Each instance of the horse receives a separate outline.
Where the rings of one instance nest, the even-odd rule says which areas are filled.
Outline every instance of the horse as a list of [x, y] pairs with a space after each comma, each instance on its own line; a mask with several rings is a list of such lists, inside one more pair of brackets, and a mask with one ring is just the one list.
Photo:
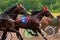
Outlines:
[[[42, 23], [41, 27], [46, 33], [52, 36], [56, 34], [57, 33], [59, 28], [60, 28], [60, 15], [55, 18], [43, 17], [41, 20], [41, 25]], [[47, 33], [47, 29], [49, 31], [48, 29], [52, 29], [50, 30], [51, 34]], [[50, 25], [50, 27], [47, 26]]]
[[[27, 16], [28, 14], [26, 14], [28, 12], [23, 8], [20, 5], [18, 6], [17, 7], [22, 10], [19, 10], [18, 11], [16, 10], [17, 8], [15, 9], [15, 6], [13, 8], [5, 12], [5, 14], [9, 15], [11, 18], [15, 20], [18, 13], [20, 12], [20, 13], [23, 13], [23, 12], [25, 13], [24, 15], [26, 15]], [[23, 24], [21, 22], [19, 24], [17, 24], [17, 26], [15, 26], [15, 28], [16, 30], [19, 30], [19, 27], [21, 28], [22, 27], [25, 29], [25, 27], [23, 27], [23, 26], [19, 25], [19, 24]], [[30, 24], [33, 22], [36, 25], [35, 23], [36, 23], [36, 21], [33, 21], [31, 23], [28, 23], [30, 26], [29, 25], [30, 29], [33, 29], [36, 32], [34, 29], [35, 29], [35, 27], [31, 27], [31, 26], [35, 26]], [[36, 30], [39, 31], [39, 32], [43, 36], [41, 31], [40, 31], [40, 29], [38, 29], [38, 27], [36, 26]], [[13, 11], [13, 9], [15, 10]], [[38, 23], [37, 25], [39, 25]], [[29, 28], [26, 28], [29, 29]], [[11, 11], [12, 11], [12, 12]], [[38, 30], [37, 29], [38, 29]], [[44, 38], [44, 37], [43, 38]]]
[[[16, 27], [17, 28], [17, 30], [20, 30], [18, 28], [20, 26], [20, 28], [30, 29], [33, 30], [36, 33], [37, 36], [37, 31], [41, 34], [43, 33], [41, 31], [38, 31], [38, 30], [41, 30], [38, 28], [40, 22], [39, 22], [42, 19], [43, 16], [47, 16], [47, 17], [53, 18], [52, 14], [49, 12], [46, 7], [43, 8], [43, 10], [40, 10], [40, 11], [34, 11], [34, 12], [31, 12], [33, 14], [29, 15], [30, 16], [30, 21], [32, 21], [31, 23], [28, 22], [27, 24], [24, 24], [24, 23], [18, 21], [18, 23], [19, 25]], [[20, 20], [17, 18], [17, 20]], [[35, 25], [38, 25], [35, 27]], [[33, 26], [32, 24], [34, 24]], [[33, 35], [32, 33], [30, 32]], [[37, 20], [38, 19], [38, 20]], [[32, 20], [33, 20], [33, 21]], [[38, 21], [38, 22], [37, 22]], [[38, 30], [37, 29], [38, 29]], [[37, 31], [36, 31], [37, 30]]]
[[[48, 10], [44, 9], [36, 12], [36, 11], [30, 15], [29, 15], [30, 16], [30, 21], [32, 21], [31, 23], [28, 22], [27, 24], [25, 24], [19, 21], [18, 21], [18, 23], [16, 28], [18, 30], [20, 29], [18, 27], [20, 27], [20, 28], [30, 29], [33, 30], [34, 32], [37, 33], [37, 31], [38, 31], [39, 33], [42, 34], [42, 32], [41, 31], [38, 31], [37, 29], [41, 30], [38, 27], [39, 26], [39, 23], [38, 23], [41, 18], [40, 17], [47, 16], [48, 17], [48, 14], [51, 18], [53, 18], [52, 14]], [[21, 18], [18, 18], [16, 20], [21, 20]], [[38, 19], [38, 22], [37, 22], [37, 19]], [[38, 25], [35, 27], [35, 25]], [[46, 10], [45, 12], [44, 10]], [[33, 23], [34, 25], [32, 25]], [[18, 24], [20, 24], [18, 25]], [[32, 27], [32, 26], [34, 26]], [[44, 7], [45, 8], [45, 7]], [[20, 16], [21, 17], [21, 16]], [[33, 20], [33, 21], [32, 21]], [[37, 31], [36, 31], [37, 30]], [[32, 33], [31, 33], [32, 34]], [[36, 35], [37, 35], [37, 34]]]
[[[21, 5], [17, 6], [17, 9], [15, 5], [13, 8], [12, 8], [6, 11], [5, 10], [5, 14], [10, 15], [8, 16], [15, 20], [18, 13], [20, 12], [21, 14], [24, 13], [24, 15], [28, 16], [26, 15], [28, 15], [25, 9], [24, 10], [24, 6], [23, 8]], [[2, 33], [4, 34], [2, 38], [4, 39], [5, 37], [6, 32]], [[15, 26], [15, 29], [18, 30], [20, 28], [17, 26]], [[23, 38], [19, 38], [22, 40], [23, 40]], [[41, 32], [40, 32], [41, 34], [43, 33]], [[21, 10], [16, 10], [19, 9]], [[18, 35], [17, 36], [19, 39]], [[18, 25], [18, 24], [17, 23], [17, 25]], [[21, 27], [21, 26], [20, 25], [20, 27]], [[24, 27], [24, 29], [25, 29], [25, 28]]]
[[[10, 26], [7, 26], [9, 24], [5, 22], [5, 19], [7, 21], [8, 18], [9, 21], [14, 21], [16, 18], [18, 14], [23, 14], [24, 13], [24, 15], [27, 15], [27, 13], [24, 8], [21, 4], [16, 5], [12, 7], [5, 11], [3, 14], [0, 15], [1, 20], [3, 17], [4, 21], [2, 21], [2, 24], [4, 22], [6, 24], [6, 27], [11, 31], [13, 30], [15, 30], [14, 32], [17, 31], [17, 35], [18, 35], [17, 37], [19, 38], [19, 40], [23, 40], [22, 36], [19, 33], [17, 30], [14, 29], [14, 27], [11, 28], [11, 30], [9, 29]], [[1, 40], [5, 40], [6, 38], [7, 31], [3, 31], [2, 39]], [[6, 28], [4, 27], [7, 30]], [[15, 22], [14, 22], [15, 23]], [[15, 26], [15, 25], [14, 25]], [[18, 34], [19, 34], [19, 35]], [[18, 37], [19, 36], [19, 37]]]
[[[28, 28], [26, 27], [26, 25], [28, 26], [28, 24], [25, 25], [25, 24], [21, 23], [21, 22], [17, 24], [17, 26], [14, 28], [19, 31], [19, 26], [20, 28], [24, 28], [24, 29], [32, 29], [32, 26], [34, 26], [34, 25], [31, 25], [32, 22], [31, 23], [29, 23], [29, 25], [31, 25], [31, 26], [29, 26]], [[34, 17], [33, 16], [30, 16], [34, 18], [38, 16], [35, 15]], [[41, 31], [38, 32], [42, 35], [42, 32]], [[38, 15], [42, 15], [40, 13]], [[35, 28], [33, 27], [33, 31]], [[24, 26], [21, 26], [21, 25], [24, 25]], [[36, 28], [36, 30], [39, 28]], [[35, 20], [33, 22], [36, 21]], [[39, 24], [37, 24], [38, 26]], [[25, 15], [28, 16], [28, 15]], [[22, 24], [20, 25], [20, 24]], [[29, 27], [31, 27], [29, 28]], [[19, 24], [19, 25], [18, 25]], [[36, 24], [35, 24], [36, 25]], [[39, 29], [40, 30], [40, 29]], [[36, 31], [35, 31], [36, 32]]]

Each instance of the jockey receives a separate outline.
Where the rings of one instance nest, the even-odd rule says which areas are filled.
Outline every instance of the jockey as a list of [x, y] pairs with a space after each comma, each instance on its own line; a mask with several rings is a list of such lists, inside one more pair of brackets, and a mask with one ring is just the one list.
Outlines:
[[29, 16], [26, 17], [25, 15], [21, 15], [17, 16], [17, 17], [15, 21], [19, 23], [21, 21], [23, 23], [28, 23], [30, 19], [29, 20]]

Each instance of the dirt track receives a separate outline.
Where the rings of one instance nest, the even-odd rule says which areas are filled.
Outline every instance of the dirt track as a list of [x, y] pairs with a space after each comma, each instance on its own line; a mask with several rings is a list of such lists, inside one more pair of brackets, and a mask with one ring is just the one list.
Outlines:
[[[34, 37], [30, 39], [26, 39], [24, 36], [24, 32], [23, 34], [24, 30], [25, 29], [20, 29], [21, 34], [24, 39], [25, 40], [44, 40], [41, 36], [40, 34], [38, 37]], [[48, 37], [46, 33], [43, 32], [47, 38], [49, 40], [60, 40], [60, 32], [56, 34], [54, 34], [56, 35], [52, 37]], [[15, 33], [12, 33], [12, 40], [18, 40], [18, 38], [17, 38]], [[9, 40], [9, 36], [11, 35], [8, 35], [8, 39], [6, 40]]]
[[[38, 39], [42, 40], [42, 37], [38, 36], [40, 37], [35, 37], [28, 39], [24, 37], [24, 32], [23, 34], [24, 30], [25, 29], [20, 29], [21, 34], [24, 39], [25, 40], [40, 40]], [[13, 35], [13, 39], [11, 40], [18, 40], [15, 34], [16, 33], [12, 33]]]
[[[24, 39], [25, 40], [44, 40], [41, 36], [40, 34], [38, 37], [34, 37], [30, 39], [26, 39], [23, 34], [24, 30], [23, 32], [24, 29], [20, 29], [21, 34]], [[60, 32], [56, 34], [54, 34], [56, 35], [52, 37], [48, 37], [46, 33], [43, 32], [47, 38], [49, 40], [60, 40]], [[11, 40], [18, 40], [15, 34], [13, 32], [13, 39]]]

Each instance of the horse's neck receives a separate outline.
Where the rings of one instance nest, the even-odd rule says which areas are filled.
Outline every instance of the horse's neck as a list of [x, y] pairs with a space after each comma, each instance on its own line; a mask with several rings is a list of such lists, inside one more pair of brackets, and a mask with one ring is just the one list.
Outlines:
[[45, 16], [48, 17], [53, 18], [53, 15], [48, 11], [45, 12], [43, 11], [41, 12], [37, 15], [40, 20], [43, 19], [41, 18]]
[[8, 16], [12, 17], [11, 18], [15, 20], [16, 18], [18, 16], [13, 14]]
[[9, 15], [11, 18], [15, 20], [18, 14], [18, 11], [16, 10], [10, 14]]
[[31, 14], [32, 16], [37, 14], [41, 12], [43, 9], [34, 11], [30, 12], [33, 14]]
[[44, 11], [42, 11], [40, 12], [35, 15], [34, 16], [34, 17], [39, 19], [40, 21], [44, 15], [42, 12]]
[[[5, 11], [5, 13], [1, 15], [7, 15], [11, 17], [13, 19], [14, 19], [18, 16], [17, 15], [16, 13], [17, 13], [16, 9], [17, 6], [14, 6]], [[16, 12], [15, 12], [15, 11], [16, 11]]]
[[15, 19], [16, 18], [18, 14], [17, 15], [17, 10], [13, 10], [12, 12], [8, 13], [4, 13], [4, 16], [6, 14], [7, 15], [13, 19]]
[[15, 6], [8, 8], [10, 9], [5, 10], [5, 14], [10, 14], [17, 6], [15, 4]]
[[[9, 16], [14, 19], [14, 21], [19, 13], [18, 11], [20, 10], [15, 10], [15, 12], [10, 13], [13, 14]], [[19, 14], [22, 14], [27, 16], [28, 15], [26, 9], [25, 11], [24, 9], [20, 11], [23, 12]]]
[[[4, 13], [1, 15], [0, 16], [2, 16], [5, 18], [10, 18], [15, 19], [17, 16], [17, 14], [6, 14]], [[1, 18], [2, 17], [0, 17], [0, 18]]]

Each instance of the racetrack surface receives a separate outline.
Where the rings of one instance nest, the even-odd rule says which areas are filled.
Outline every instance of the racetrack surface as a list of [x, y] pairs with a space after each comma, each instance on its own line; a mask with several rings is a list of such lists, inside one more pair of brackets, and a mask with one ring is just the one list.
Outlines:
[[[24, 39], [25, 40], [44, 40], [40, 34], [38, 37], [35, 37], [28, 39], [24, 36], [24, 29], [21, 29], [19, 30], [21, 34]], [[49, 40], [60, 40], [60, 29], [59, 32], [53, 36], [52, 37], [48, 37], [48, 36], [45, 32], [41, 31], [45, 34], [44, 36]], [[17, 36], [16, 38], [16, 33], [12, 33], [12, 39], [13, 40], [18, 40]], [[11, 36], [10, 34], [9, 34], [6, 40], [10, 40], [9, 39]], [[0, 34], [1, 36], [1, 31]]]
[[[44, 40], [41, 36], [40, 34], [38, 37], [35, 37], [28, 39], [24, 37], [24, 32], [23, 34], [24, 30], [25, 29], [20, 29], [21, 34], [24, 39], [25, 40]], [[43, 32], [45, 34], [45, 38], [46, 36], [48, 40], [60, 40], [60, 29], [59, 32], [52, 37], [48, 37], [48, 35], [47, 34]], [[18, 40], [15, 34], [16, 33], [12, 33], [13, 37], [12, 36], [12, 40]]]

